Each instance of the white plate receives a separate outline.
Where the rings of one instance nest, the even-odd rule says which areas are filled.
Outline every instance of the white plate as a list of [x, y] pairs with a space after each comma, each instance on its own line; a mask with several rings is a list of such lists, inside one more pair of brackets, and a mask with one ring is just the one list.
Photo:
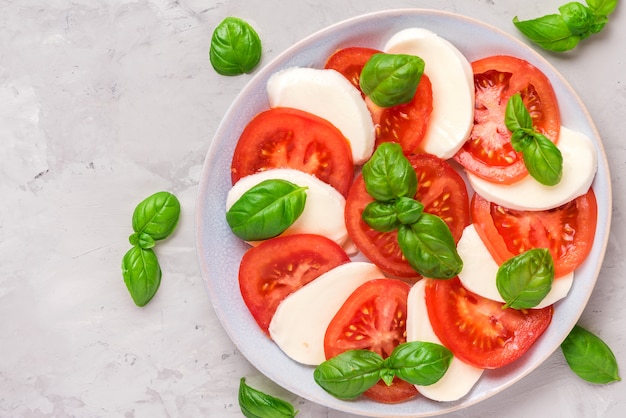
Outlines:
[[[245, 357], [263, 374], [292, 393], [317, 403], [349, 413], [378, 417], [419, 417], [436, 415], [460, 409], [481, 401], [507, 388], [537, 367], [556, 350], [580, 317], [597, 279], [608, 240], [611, 212], [611, 187], [606, 156], [596, 128], [578, 96], [567, 82], [549, 63], [533, 50], [509, 35], [485, 24], [462, 16], [439, 11], [416, 9], [401, 9], [374, 13], [353, 18], [328, 27], [295, 44], [258, 72], [233, 102], [216, 133], [206, 158], [199, 188], [196, 211], [197, 247], [200, 266], [208, 294], [218, 317], [229, 336]], [[587, 261], [577, 270], [574, 284], [568, 297], [556, 305], [552, 324], [531, 350], [513, 364], [500, 369], [485, 372], [479, 382], [467, 396], [456, 402], [440, 403], [418, 397], [402, 404], [386, 405], [364, 399], [348, 402], [337, 400], [323, 391], [313, 380], [313, 368], [294, 363], [261, 331], [244, 304], [239, 291], [237, 276], [240, 258], [247, 247], [231, 233], [225, 219], [225, 203], [230, 184], [230, 162], [237, 139], [247, 122], [260, 111], [268, 108], [265, 90], [266, 80], [277, 70], [291, 66], [322, 67], [326, 58], [338, 48], [356, 45], [381, 49], [388, 38], [397, 31], [409, 27], [422, 27], [433, 31], [452, 42], [471, 61], [494, 54], [510, 54], [531, 62], [550, 78], [559, 100], [563, 125], [586, 134], [594, 141], [598, 151], [598, 171], [593, 185], [598, 202], [598, 222], [595, 242]]]

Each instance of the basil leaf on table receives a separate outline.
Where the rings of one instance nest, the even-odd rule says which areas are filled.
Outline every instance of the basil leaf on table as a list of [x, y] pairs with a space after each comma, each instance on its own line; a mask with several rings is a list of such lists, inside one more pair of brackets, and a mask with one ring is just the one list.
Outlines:
[[314, 371], [314, 381], [327, 392], [340, 399], [354, 399], [376, 384], [380, 379], [380, 372], [383, 367], [383, 360], [381, 356], [374, 352], [367, 350], [348, 350], [321, 363]]
[[242, 19], [234, 17], [227, 17], [216, 27], [212, 35], [211, 43], [209, 53], [210, 61], [215, 71], [222, 75], [233, 76], [251, 72], [257, 66], [260, 61], [262, 53], [262, 47], [260, 39], [257, 33], [252, 26]]
[[401, 197], [413, 197], [417, 190], [417, 177], [413, 168], [407, 158], [405, 157], [399, 144], [387, 142], [381, 144], [376, 150], [368, 162], [363, 165], [362, 172], [363, 177], [368, 194], [377, 200], [385, 202]]
[[496, 277], [496, 288], [505, 301], [504, 307], [510, 307], [516, 309], [529, 309], [538, 305], [550, 291], [554, 278], [554, 262], [549, 250], [542, 248], [535, 248], [513, 257], [502, 264], [499, 268]]
[[261, 182], [244, 193], [231, 207], [226, 213], [226, 219], [233, 233], [243, 240], [250, 241], [267, 239], [278, 235], [292, 225], [303, 212], [306, 201], [306, 187], [302, 187], [282, 179], [269, 179]]
[[153, 297], [156, 293], [160, 285], [162, 274], [160, 266], [155, 253], [152, 249], [145, 249], [134, 245], [125, 255], [122, 262], [122, 271], [125, 284], [135, 304], [141, 307], [146, 305]]
[[586, 0], [586, 2], [593, 14], [597, 16], [603, 16], [605, 17], [610, 15], [614, 11], [617, 6], [618, 0]]
[[604, 384], [622, 380], [621, 379], [618, 372], [617, 360], [608, 345], [597, 336], [577, 324], [565, 339], [561, 345], [562, 352], [568, 364], [574, 373], [587, 382], [599, 384]]
[[392, 353], [385, 361], [387, 367], [394, 371], [395, 376], [414, 385], [427, 386], [435, 383], [441, 379], [448, 369], [453, 357], [452, 352], [442, 345], [428, 342], [415, 341], [401, 344], [396, 347]]
[[424, 70], [425, 64], [421, 58], [415, 55], [376, 53], [368, 60], [361, 71], [360, 80], [361, 90], [377, 105], [383, 107], [390, 107], [410, 102], [413, 98]]
[[267, 394], [253, 388], [246, 384], [245, 379], [241, 377], [238, 394], [238, 401], [243, 415], [248, 418], [292, 418], [296, 416], [298, 412], [291, 404], [284, 400]]
[[463, 263], [457, 251], [454, 239], [446, 223], [437, 216], [424, 212], [417, 222], [409, 225], [401, 225], [398, 229], [398, 242], [401, 250], [411, 267], [423, 276], [436, 279], [447, 279], [452, 278], [459, 274], [462, 269]]
[[154, 194], [148, 197], [138, 204], [133, 213], [132, 218], [132, 227], [135, 232], [136, 237], [131, 238], [131, 244], [134, 239], [147, 239], [141, 235], [146, 233], [154, 240], [161, 240], [169, 236], [174, 230], [179, 220], [181, 210], [179, 201], [176, 196], [168, 192], [162, 191]]
[[591, 28], [595, 21], [595, 17], [591, 9], [578, 2], [571, 2], [559, 7], [559, 11], [564, 21], [573, 35], [579, 35], [583, 39], [587, 37], [591, 34]]

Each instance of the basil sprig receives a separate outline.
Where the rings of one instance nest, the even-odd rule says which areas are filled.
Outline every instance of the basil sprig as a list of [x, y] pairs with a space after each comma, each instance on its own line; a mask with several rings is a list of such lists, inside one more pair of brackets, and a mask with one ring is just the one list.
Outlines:
[[454, 355], [446, 347], [434, 343], [415, 341], [399, 344], [388, 358], [384, 359], [378, 354], [372, 351], [359, 349], [346, 351], [321, 363], [314, 371], [314, 380], [327, 392], [340, 399], [355, 399], [376, 384], [382, 379], [387, 385], [391, 385], [395, 376], [409, 383], [424, 386], [433, 384], [440, 380], [446, 372]]
[[587, 382], [598, 384], [605, 384], [621, 380], [618, 371], [617, 361], [609, 346], [597, 336], [577, 324], [571, 331], [561, 345], [562, 352], [568, 364], [574, 373]]
[[226, 214], [226, 219], [233, 233], [242, 239], [247, 241], [262, 240], [277, 236], [294, 223], [303, 212], [306, 201], [306, 187], [302, 187], [281, 179], [271, 179], [260, 182], [244, 193], [231, 207]]
[[291, 404], [286, 401], [270, 395], [253, 388], [246, 384], [245, 378], [241, 377], [238, 394], [238, 401], [243, 415], [248, 418], [294, 418], [298, 413]]
[[457, 251], [455, 242], [447, 224], [437, 216], [423, 212], [424, 206], [414, 198], [418, 184], [415, 171], [403, 153], [400, 144], [387, 142], [378, 147], [369, 161], [363, 165], [362, 173], [367, 192], [376, 200], [367, 205], [362, 214], [363, 220], [372, 228], [381, 232], [388, 232], [398, 229], [398, 244], [403, 254], [412, 268], [425, 277], [445, 279], [455, 277], [462, 270], [462, 261]]
[[262, 47], [260, 39], [257, 33], [251, 25], [242, 19], [234, 17], [227, 17], [216, 27], [212, 35], [211, 43], [209, 53], [210, 61], [215, 71], [222, 75], [233, 76], [251, 72], [257, 66], [260, 61], [262, 53]]
[[522, 153], [524, 162], [529, 174], [539, 182], [544, 185], [551, 186], [558, 184], [562, 178], [563, 160], [561, 152], [555, 144], [544, 135], [535, 130], [529, 111], [527, 110], [519, 93], [517, 93], [511, 96], [507, 104], [505, 114], [505, 125], [511, 132], [511, 144], [515, 150]]
[[153, 297], [159, 288], [162, 276], [162, 272], [156, 255], [152, 248], [155, 246], [156, 241], [163, 240], [172, 234], [179, 220], [180, 214], [180, 203], [174, 194], [162, 191], [151, 195], [138, 204], [133, 213], [132, 220], [132, 227], [134, 232], [128, 239], [133, 246], [124, 256], [122, 262], [122, 273], [125, 284], [136, 306], [145, 306]]
[[424, 71], [425, 63], [420, 57], [414, 55], [377, 53], [373, 55], [366, 63], [361, 72], [360, 79], [360, 89], [377, 105], [383, 107], [389, 107], [410, 102], [413, 98], [422, 75]]
[[615, 10], [618, 0], [586, 0], [587, 6], [579, 2], [570, 2], [560, 6], [558, 14], [550, 14], [530, 20], [520, 21], [516, 15], [513, 20], [514, 25], [528, 38], [537, 45], [544, 49], [556, 52], [562, 52], [570, 50], [576, 47], [580, 41], [602, 30], [608, 21], [608, 16]]
[[549, 250], [542, 248], [535, 248], [520, 254], [504, 262], [499, 268], [496, 277], [496, 285], [499, 292], [505, 301], [503, 308], [528, 309], [535, 307], [543, 300], [550, 291], [554, 278], [554, 262]]

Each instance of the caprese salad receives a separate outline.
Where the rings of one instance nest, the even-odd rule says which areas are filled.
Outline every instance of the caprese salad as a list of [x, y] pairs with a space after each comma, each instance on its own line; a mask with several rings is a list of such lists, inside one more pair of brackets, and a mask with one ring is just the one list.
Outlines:
[[[566, 296], [594, 241], [597, 213], [592, 183], [597, 167], [596, 149], [588, 137], [561, 125], [558, 100], [548, 78], [531, 63], [512, 56], [496, 55], [469, 62], [453, 44], [429, 30], [411, 27], [393, 35], [381, 50], [362, 47], [341, 48], [326, 59], [324, 68], [291, 67], [273, 74], [266, 85], [270, 107], [254, 117], [243, 130], [232, 157], [232, 186], [226, 201], [226, 218], [234, 233], [250, 244], [240, 263], [239, 282], [242, 297], [258, 326], [294, 361], [315, 367], [352, 350], [370, 350], [387, 359], [402, 344], [416, 340], [443, 346], [453, 354], [435, 383], [415, 384], [398, 377], [383, 379], [363, 390], [366, 397], [391, 404], [420, 395], [438, 401], [454, 401], [466, 396], [485, 370], [498, 368], [517, 360], [539, 339], [552, 320], [553, 304]], [[548, 186], [530, 173], [554, 170], [558, 181]], [[409, 97], [390, 104], [385, 98], [405, 96], [405, 80], [417, 81]]]

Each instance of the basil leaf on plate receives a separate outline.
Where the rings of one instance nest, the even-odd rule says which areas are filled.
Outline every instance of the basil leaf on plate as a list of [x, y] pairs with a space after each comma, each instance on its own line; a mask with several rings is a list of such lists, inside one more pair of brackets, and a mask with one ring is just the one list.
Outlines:
[[396, 229], [400, 224], [400, 223], [394, 202], [388, 202], [372, 201], [363, 209], [362, 218], [371, 228], [380, 232], [389, 232]]
[[245, 379], [241, 377], [238, 394], [238, 401], [243, 415], [248, 418], [292, 418], [296, 416], [298, 412], [289, 402], [276, 397], [272, 396], [253, 388], [246, 384]]
[[349, 350], [325, 361], [316, 367], [313, 375], [315, 382], [327, 392], [340, 399], [355, 399], [367, 390], [373, 386], [381, 379], [380, 374], [383, 367], [383, 360], [381, 356], [376, 353], [369, 350]]
[[257, 66], [260, 61], [262, 53], [262, 45], [259, 37], [257, 33], [251, 25], [242, 19], [234, 17], [227, 17], [216, 27], [213, 33], [209, 53], [210, 61], [215, 71], [222, 75], [233, 76], [251, 72]]
[[574, 373], [587, 382], [599, 384], [605, 384], [621, 380], [618, 371], [617, 361], [612, 351], [608, 345], [597, 336], [577, 324], [571, 331], [561, 345], [562, 352], [568, 364]]
[[360, 76], [360, 88], [376, 105], [383, 107], [390, 107], [410, 102], [413, 98], [424, 70], [425, 64], [421, 58], [416, 55], [376, 53], [365, 63]]
[[122, 262], [122, 272], [125, 284], [135, 304], [141, 307], [146, 305], [153, 297], [156, 293], [160, 285], [162, 273], [156, 255], [152, 249], [144, 249], [134, 245], [124, 256]]
[[133, 213], [132, 218], [132, 227], [137, 235], [147, 234], [154, 240], [161, 240], [169, 236], [174, 230], [179, 220], [181, 210], [179, 201], [176, 196], [168, 192], [162, 191], [154, 194], [148, 197], [138, 204]]
[[542, 248], [535, 248], [522, 253], [504, 262], [499, 268], [496, 277], [496, 285], [499, 293], [505, 301], [505, 307], [510, 307], [516, 309], [529, 309], [538, 305], [550, 291], [554, 278], [554, 262], [549, 250]]
[[430, 385], [435, 383], [441, 379], [448, 369], [453, 357], [451, 351], [442, 345], [428, 342], [415, 341], [399, 344], [392, 353], [385, 361], [386, 366], [394, 372], [395, 376], [403, 380], [412, 384], [424, 386]]
[[367, 192], [376, 200], [385, 202], [401, 197], [413, 197], [417, 190], [417, 177], [413, 168], [407, 158], [405, 157], [399, 144], [387, 142], [381, 144], [373, 154], [369, 161], [364, 164], [362, 169], [362, 173]]
[[244, 193], [231, 207], [226, 214], [226, 219], [233, 233], [240, 238], [247, 241], [262, 240], [277, 236], [291, 226], [303, 212], [306, 201], [306, 187], [302, 187], [282, 179], [271, 179], [260, 182]]

